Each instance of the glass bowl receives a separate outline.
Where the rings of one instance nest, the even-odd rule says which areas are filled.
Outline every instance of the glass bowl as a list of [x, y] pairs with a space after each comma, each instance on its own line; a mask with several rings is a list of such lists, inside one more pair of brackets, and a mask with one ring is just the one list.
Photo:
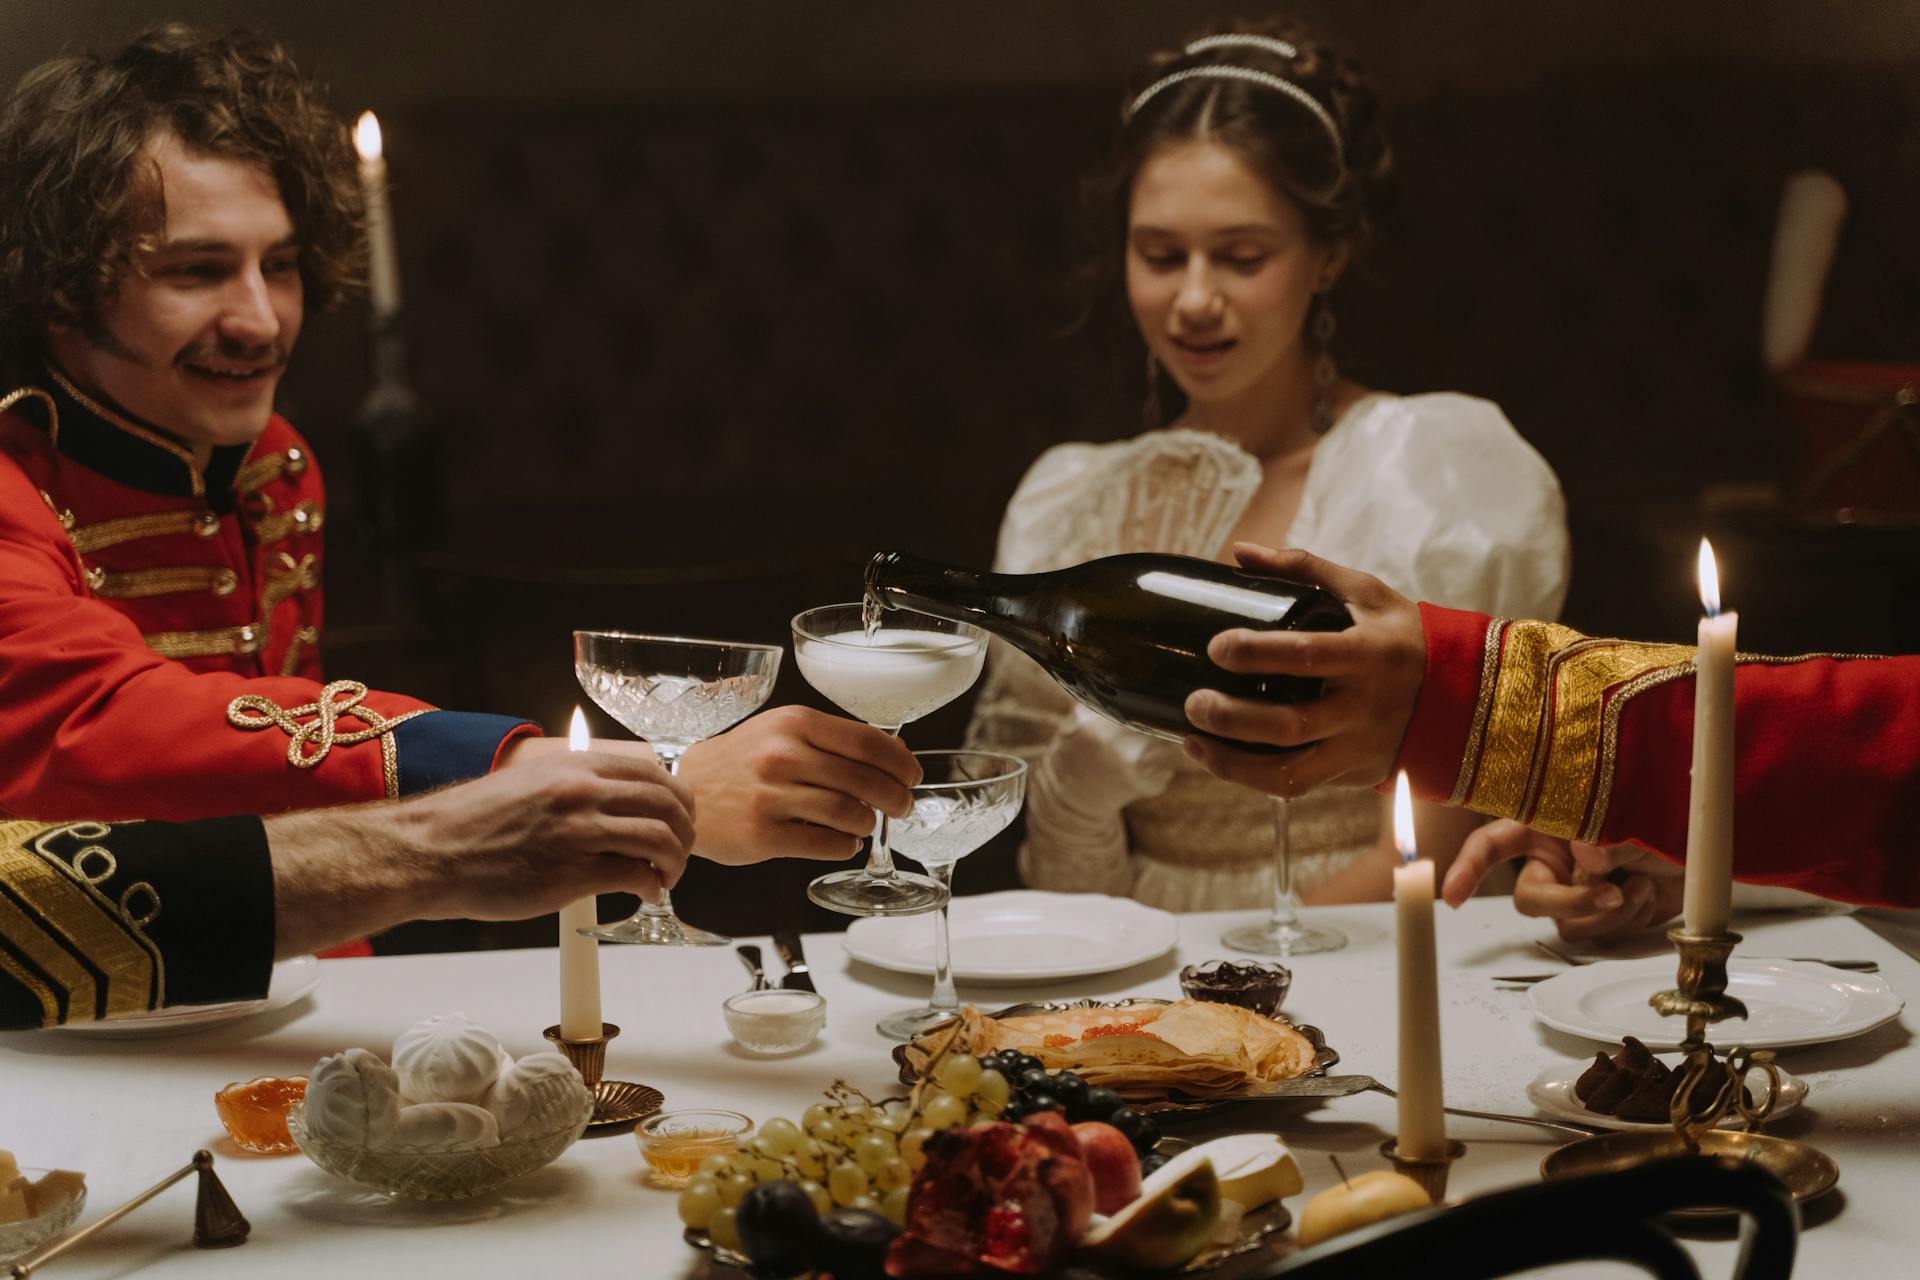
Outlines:
[[655, 1113], [643, 1120], [635, 1133], [644, 1159], [652, 1169], [656, 1185], [682, 1187], [711, 1155], [731, 1155], [753, 1128], [752, 1119], [740, 1113], [721, 1109], [685, 1109]]
[[244, 1150], [259, 1154], [290, 1154], [298, 1150], [288, 1131], [287, 1114], [292, 1106], [303, 1101], [308, 1081], [305, 1076], [285, 1078], [263, 1076], [250, 1081], [229, 1083], [215, 1094], [216, 1109], [223, 1125], [235, 1144]]
[[1179, 974], [1181, 990], [1189, 999], [1236, 1005], [1268, 1017], [1276, 1015], [1290, 989], [1292, 973], [1283, 965], [1272, 962], [1225, 960], [1211, 960], [1182, 968]]
[[301, 1151], [324, 1170], [393, 1198], [417, 1200], [454, 1200], [483, 1194], [553, 1161], [580, 1136], [592, 1114], [592, 1098], [586, 1098], [575, 1116], [552, 1131], [479, 1149], [456, 1151], [430, 1151], [411, 1149], [374, 1150], [324, 1139], [306, 1129], [303, 1103], [290, 1109], [287, 1116], [290, 1135]]
[[728, 998], [722, 1005], [727, 1025], [736, 1043], [754, 1053], [781, 1054], [797, 1052], [811, 1045], [823, 1029], [826, 1017], [826, 999], [817, 993], [803, 990], [774, 988], [747, 991]]
[[[87, 1195], [84, 1184], [72, 1199], [41, 1214], [18, 1222], [0, 1225], [0, 1265], [9, 1264], [27, 1255], [54, 1238], [65, 1233], [78, 1219], [85, 1206]], [[31, 1181], [47, 1174], [48, 1170], [22, 1167], [19, 1172]]]

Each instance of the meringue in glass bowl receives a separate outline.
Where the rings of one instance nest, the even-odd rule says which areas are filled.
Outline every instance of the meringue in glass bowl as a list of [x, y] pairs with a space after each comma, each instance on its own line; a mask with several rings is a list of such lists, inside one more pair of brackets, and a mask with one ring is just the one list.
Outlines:
[[429, 1150], [393, 1145], [378, 1149], [327, 1139], [308, 1130], [304, 1105], [296, 1105], [287, 1114], [288, 1130], [298, 1148], [322, 1169], [393, 1198], [420, 1200], [453, 1200], [480, 1195], [551, 1162], [579, 1138], [592, 1114], [592, 1098], [586, 1097], [556, 1127], [498, 1143], [464, 1150]]

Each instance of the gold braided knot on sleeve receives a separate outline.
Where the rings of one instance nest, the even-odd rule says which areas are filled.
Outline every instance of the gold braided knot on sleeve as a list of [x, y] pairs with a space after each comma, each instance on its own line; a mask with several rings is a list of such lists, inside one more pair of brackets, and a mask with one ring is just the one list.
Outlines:
[[[235, 698], [226, 710], [229, 723], [248, 732], [277, 726], [290, 736], [286, 759], [292, 767], [310, 769], [322, 763], [335, 745], [345, 746], [387, 737], [402, 722], [424, 713], [424, 708], [390, 718], [361, 703], [370, 690], [364, 683], [350, 680], [337, 680], [324, 685], [315, 701], [289, 709], [260, 694], [246, 694]], [[344, 732], [337, 727], [339, 719], [350, 716], [366, 727]]]

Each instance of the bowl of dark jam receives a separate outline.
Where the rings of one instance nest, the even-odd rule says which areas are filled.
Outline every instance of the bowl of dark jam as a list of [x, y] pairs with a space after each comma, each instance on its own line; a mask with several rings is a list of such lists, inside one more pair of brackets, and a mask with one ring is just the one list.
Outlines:
[[1182, 992], [1189, 998], [1239, 1006], [1268, 1017], [1277, 1013], [1289, 990], [1292, 976], [1290, 970], [1278, 963], [1222, 960], [1212, 960], [1182, 968], [1179, 975]]

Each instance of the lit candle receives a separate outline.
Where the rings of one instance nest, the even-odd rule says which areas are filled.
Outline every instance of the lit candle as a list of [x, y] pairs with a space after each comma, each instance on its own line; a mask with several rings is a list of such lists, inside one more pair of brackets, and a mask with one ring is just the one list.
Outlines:
[[[591, 895], [563, 906], [559, 913], [559, 938], [561, 1006], [561, 1037], [570, 1040], [598, 1039], [602, 1031], [597, 939], [581, 936], [578, 930], [597, 926], [596, 901]], [[569, 731], [569, 750], [582, 751], [588, 749], [589, 737], [583, 713], [575, 707]]]
[[1701, 540], [1698, 563], [1700, 594], [1706, 612], [1697, 629], [1696, 686], [1688, 833], [1686, 846], [1683, 919], [1687, 932], [1698, 934], [1725, 933], [1730, 919], [1733, 820], [1734, 670], [1738, 614], [1721, 612], [1717, 567], [1709, 542]]
[[370, 297], [372, 308], [377, 317], [388, 316], [400, 310], [400, 292], [396, 249], [388, 200], [387, 166], [383, 154], [382, 134], [377, 119], [371, 111], [361, 113], [355, 128], [355, 143], [360, 156], [360, 175], [366, 207], [369, 250]]
[[1394, 870], [1398, 984], [1398, 1154], [1417, 1159], [1439, 1159], [1448, 1153], [1445, 1129], [1434, 915], [1435, 878], [1433, 861], [1417, 857], [1410, 791], [1404, 771], [1396, 781], [1394, 812], [1395, 839], [1403, 864]]

